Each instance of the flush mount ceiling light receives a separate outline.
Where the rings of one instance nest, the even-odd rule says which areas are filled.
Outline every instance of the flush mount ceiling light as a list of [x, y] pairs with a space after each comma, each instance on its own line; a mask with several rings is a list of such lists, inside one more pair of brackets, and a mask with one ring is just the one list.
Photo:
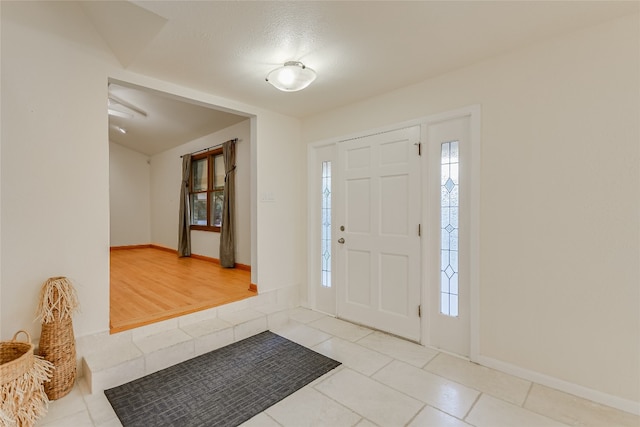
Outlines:
[[269, 73], [266, 78], [266, 81], [281, 91], [292, 92], [302, 90], [315, 80], [316, 74], [314, 70], [305, 66], [302, 62], [296, 61], [288, 61], [281, 67], [277, 68]]

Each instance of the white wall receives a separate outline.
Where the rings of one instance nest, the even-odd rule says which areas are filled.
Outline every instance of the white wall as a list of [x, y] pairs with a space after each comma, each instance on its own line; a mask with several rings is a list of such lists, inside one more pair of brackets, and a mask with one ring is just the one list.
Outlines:
[[[1, 157], [2, 149], [2, 143], [1, 143], [4, 133], [0, 132], [0, 202], [2, 199], [2, 184], [2, 155]], [[0, 286], [0, 336], [2, 333], [2, 286]], [[0, 208], [0, 238], [2, 235], [2, 211]], [[2, 245], [0, 239], [0, 267], [2, 264]], [[0, 102], [0, 126], [1, 128], [2, 108], [2, 104], [5, 102]], [[2, 80], [2, 70], [0, 66], [0, 90], [1, 92]], [[2, 46], [2, 31], [0, 31], [0, 46]], [[0, 6], [0, 20], [2, 13], [2, 9]], [[0, 273], [0, 275], [0, 285], [2, 282]]]
[[[236, 222], [236, 263], [251, 265], [251, 226], [250, 222], [251, 202], [250, 182], [251, 172], [250, 150], [251, 146], [250, 119], [246, 120], [222, 130], [153, 156], [151, 160], [152, 228], [151, 242], [159, 245], [177, 249], [178, 233], [179, 202], [182, 162], [181, 155], [219, 144], [238, 137], [239, 141], [236, 145], [236, 204], [235, 208]], [[192, 253], [219, 259], [219, 241], [220, 233], [193, 230], [191, 234]]]
[[274, 113], [257, 118], [257, 132], [259, 136], [269, 135], [268, 140], [261, 139], [257, 145], [257, 194], [258, 206], [257, 227], [259, 231], [257, 245], [258, 250], [259, 290], [283, 288], [293, 286], [300, 287], [306, 274], [306, 146], [300, 142], [300, 122]]
[[480, 351], [483, 361], [524, 374], [538, 375], [602, 400], [633, 410], [640, 399], [640, 300], [639, 163], [639, 78], [639, 21], [637, 15], [605, 23], [471, 66], [391, 93], [303, 120], [303, 140], [312, 142], [380, 127], [474, 104], [482, 104], [481, 203], [480, 232]]
[[121, 246], [147, 244], [151, 242], [150, 210], [151, 206], [150, 197], [150, 172], [149, 157], [145, 155], [110, 141], [109, 146], [110, 223], [110, 246]]
[[[2, 141], [4, 133], [0, 131], [0, 202], [2, 199], [2, 155], [1, 157], [2, 149]], [[2, 285], [1, 287], [2, 279], [0, 272], [0, 336], [2, 333], [2, 293]], [[2, 211], [0, 207], [0, 238], [2, 235]], [[2, 249], [1, 238], [0, 241], [0, 267], [2, 264]], [[2, 109], [2, 105], [5, 102], [0, 102], [0, 126], [1, 128]], [[0, 66], [0, 91], [1, 93], [2, 81], [2, 70]], [[0, 31], [0, 46], [2, 46], [2, 31]], [[0, 6], [0, 20], [2, 13], [2, 9]]]
[[[253, 202], [251, 207], [252, 237], [252, 282], [257, 284], [261, 293], [301, 284], [304, 268], [305, 240], [303, 235], [304, 205], [301, 191], [305, 177], [302, 167], [305, 159], [300, 137], [300, 121], [230, 100], [123, 70], [74, 2], [0, 2], [2, 41], [1, 81], [2, 89], [2, 117], [1, 199], [0, 274], [0, 340], [10, 339], [17, 329], [27, 329], [37, 341], [41, 327], [33, 321], [40, 286], [49, 276], [66, 275], [76, 281], [82, 311], [73, 318], [77, 337], [108, 330], [109, 310], [109, 151], [106, 106], [108, 79], [113, 78], [252, 116], [250, 143]], [[257, 190], [266, 186], [280, 196], [265, 209], [257, 204]], [[282, 159], [294, 163], [293, 167], [282, 167]]]
[[106, 329], [108, 325], [109, 198], [107, 117], [105, 113], [107, 70], [114, 61], [104, 53], [104, 44], [85, 23], [84, 14], [72, 3], [46, 4], [2, 2], [2, 100], [1, 228], [0, 245], [3, 254], [0, 277], [2, 300], [1, 339], [9, 339], [18, 329], [27, 329], [36, 340], [40, 333], [40, 325], [34, 319], [40, 286], [50, 277], [59, 275], [68, 276], [74, 281], [81, 303], [81, 312], [74, 316], [75, 329], [83, 334]]

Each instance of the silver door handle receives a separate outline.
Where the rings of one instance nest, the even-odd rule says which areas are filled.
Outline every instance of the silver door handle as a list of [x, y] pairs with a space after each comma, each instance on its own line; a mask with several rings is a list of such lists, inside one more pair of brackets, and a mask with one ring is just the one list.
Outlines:
[[338, 238], [338, 243], [343, 244], [345, 243], [345, 239], [344, 238], [340, 238], [339, 240]]

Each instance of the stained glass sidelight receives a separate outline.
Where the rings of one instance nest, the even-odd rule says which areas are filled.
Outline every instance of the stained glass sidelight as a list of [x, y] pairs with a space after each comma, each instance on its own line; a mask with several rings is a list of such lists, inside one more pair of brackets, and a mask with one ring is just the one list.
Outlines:
[[459, 165], [459, 141], [452, 141], [441, 144], [441, 264], [441, 277], [440, 284], [441, 292], [440, 312], [446, 316], [458, 317], [458, 228], [459, 206], [459, 179], [458, 175]]
[[324, 287], [331, 287], [331, 199], [331, 161], [324, 161], [322, 164], [321, 209], [321, 285]]

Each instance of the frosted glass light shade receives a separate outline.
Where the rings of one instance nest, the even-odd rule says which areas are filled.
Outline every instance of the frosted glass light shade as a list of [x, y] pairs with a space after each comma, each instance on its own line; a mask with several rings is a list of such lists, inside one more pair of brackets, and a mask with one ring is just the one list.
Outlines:
[[283, 66], [273, 70], [266, 76], [266, 81], [281, 91], [292, 92], [301, 90], [305, 88], [315, 80], [316, 76], [315, 71], [307, 67], [303, 63], [296, 61], [287, 61]]

